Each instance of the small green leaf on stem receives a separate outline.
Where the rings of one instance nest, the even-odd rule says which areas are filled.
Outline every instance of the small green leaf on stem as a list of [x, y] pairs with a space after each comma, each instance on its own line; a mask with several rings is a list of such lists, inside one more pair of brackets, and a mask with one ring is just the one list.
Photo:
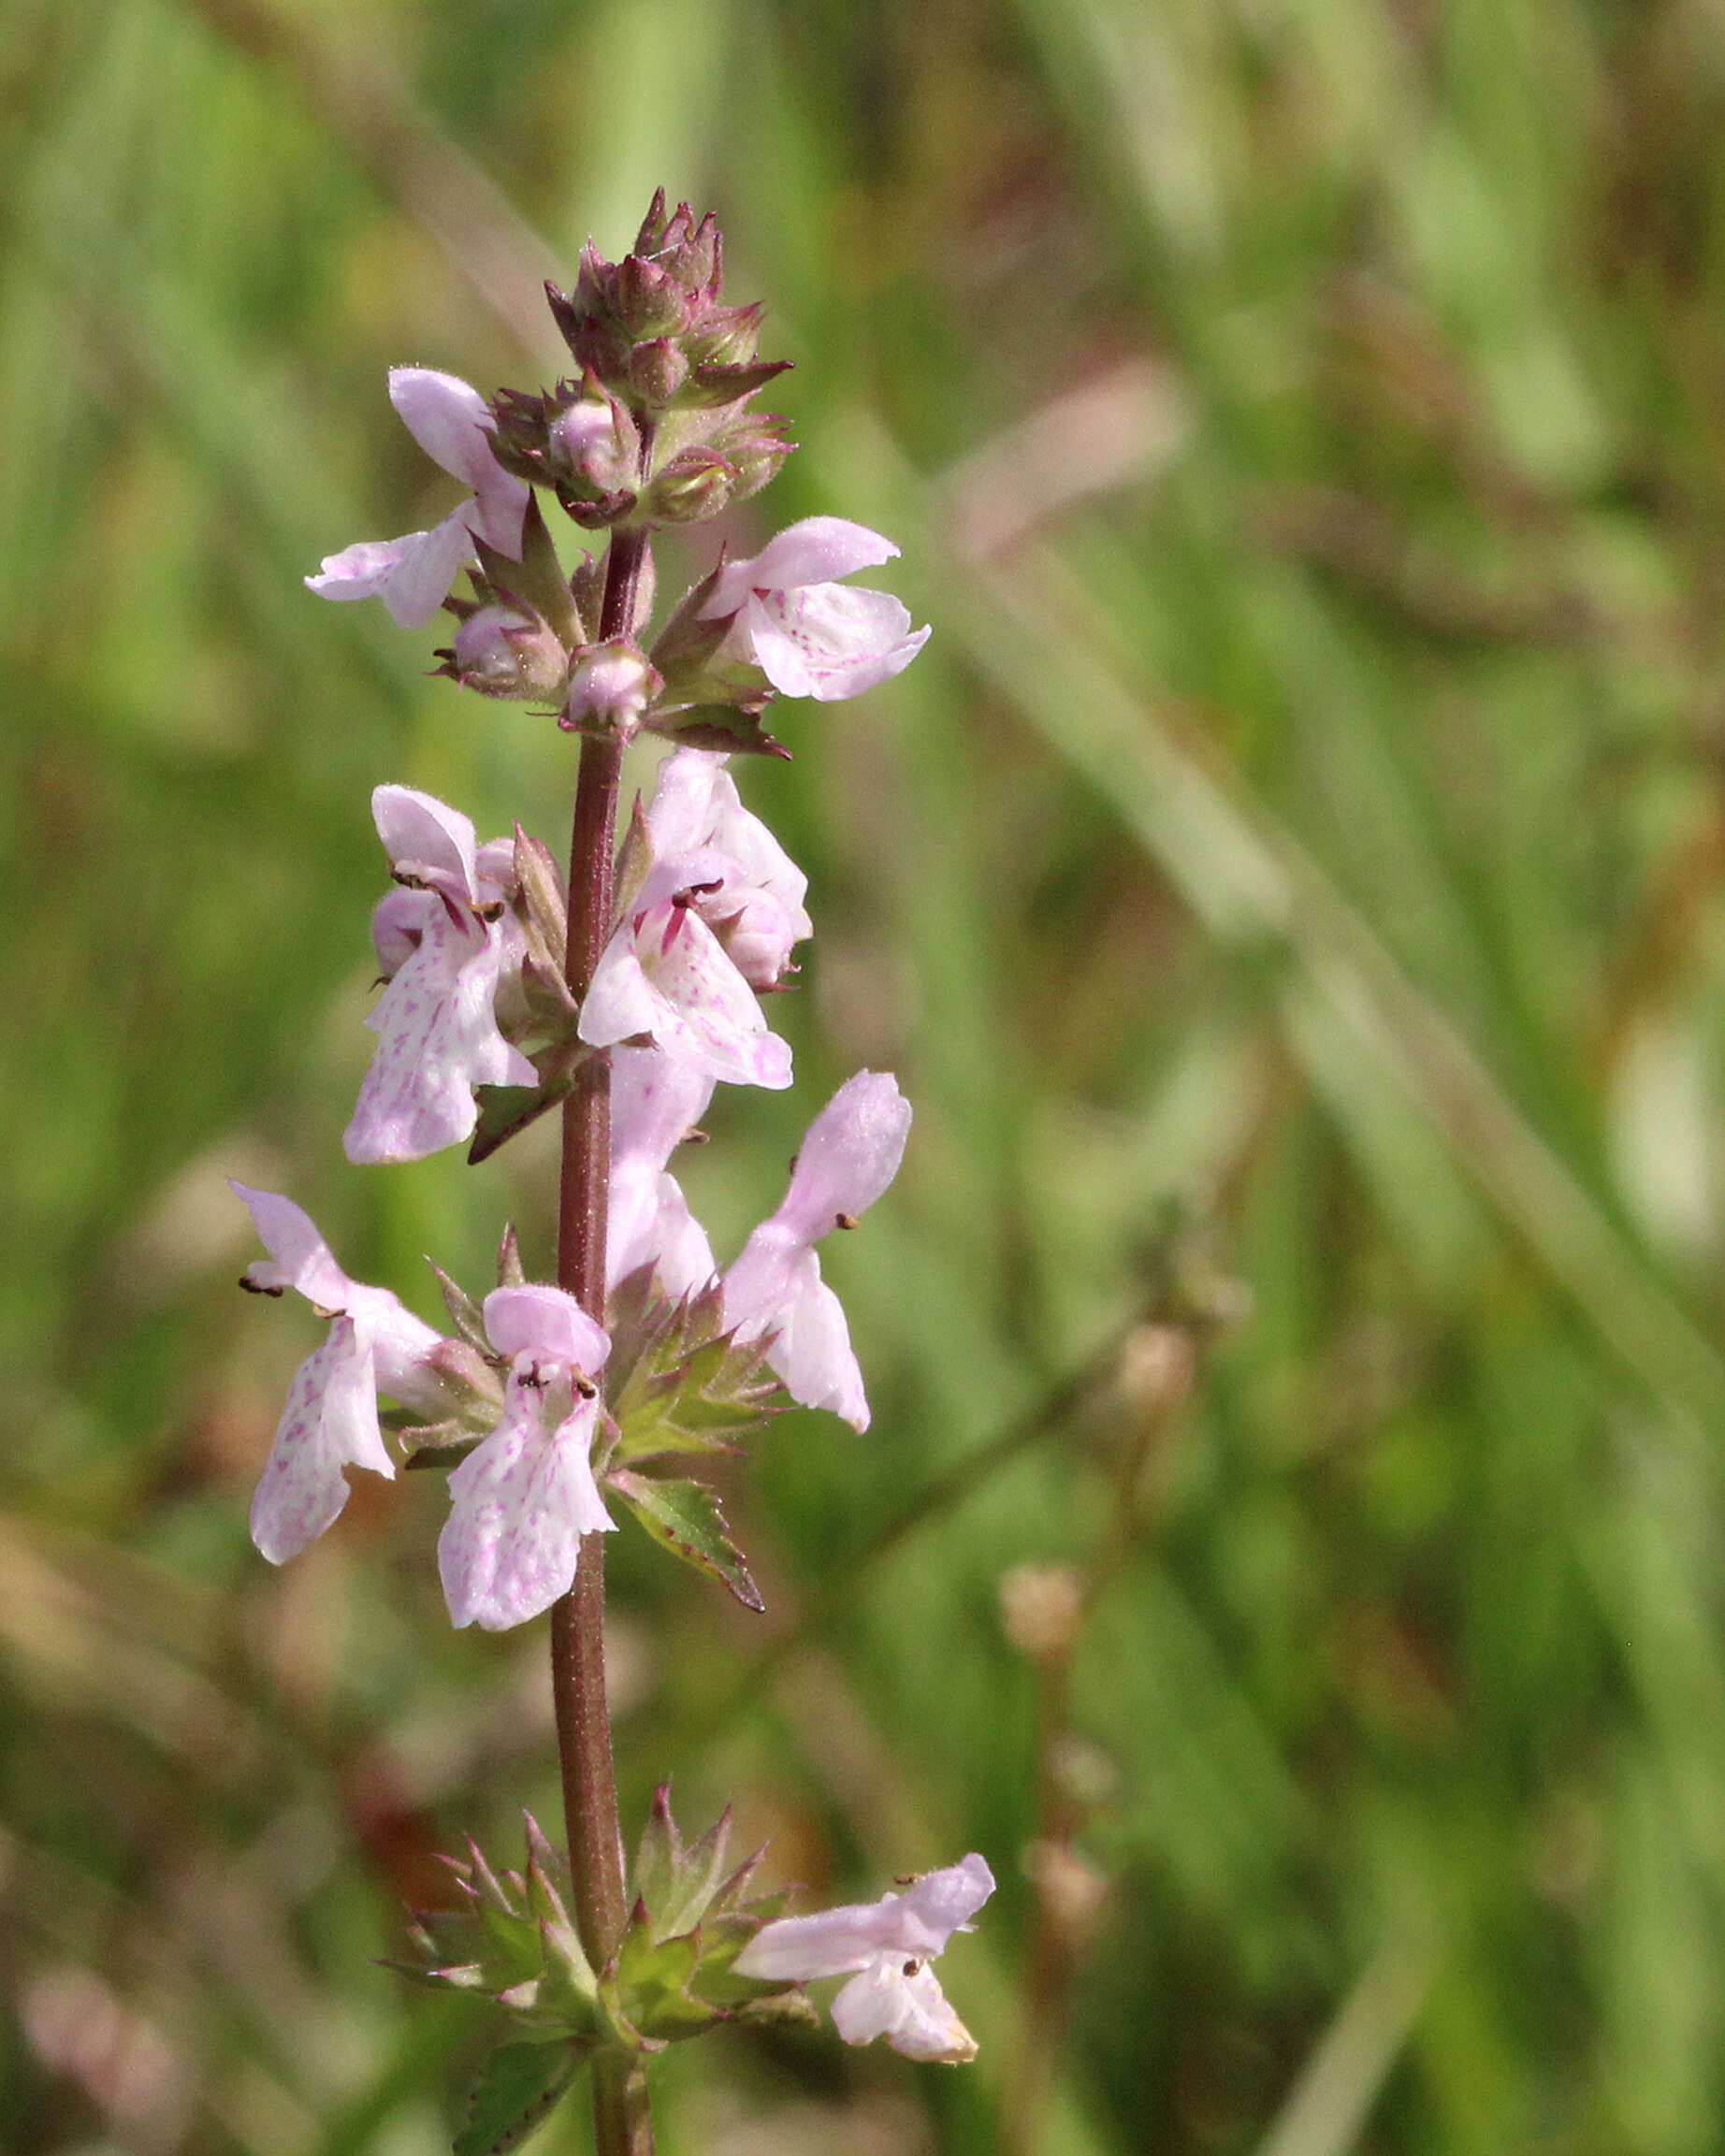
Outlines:
[[502, 2046], [487, 2062], [471, 2094], [467, 2123], [454, 2141], [454, 2156], [503, 2156], [519, 2146], [550, 2112], [573, 2079], [581, 2062], [581, 2054], [567, 2045], [556, 2043], [518, 2043]]
[[700, 1483], [686, 1480], [663, 1481], [641, 1476], [625, 1469], [614, 1469], [607, 1482], [629, 1505], [646, 1533], [685, 1561], [724, 1584], [744, 1606], [760, 1613], [766, 1608], [740, 1551], [730, 1539], [721, 1508], [714, 1492]]
[[469, 1165], [478, 1165], [549, 1109], [562, 1101], [573, 1087], [576, 1072], [593, 1051], [581, 1043], [560, 1042], [536, 1052], [531, 1059], [542, 1078], [537, 1088], [482, 1085], [474, 1089], [480, 1114], [468, 1154]]

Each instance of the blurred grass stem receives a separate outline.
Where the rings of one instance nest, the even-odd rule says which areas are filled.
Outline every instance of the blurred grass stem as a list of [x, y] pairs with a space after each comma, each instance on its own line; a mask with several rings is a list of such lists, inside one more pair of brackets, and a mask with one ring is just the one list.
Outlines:
[[[604, 1537], [584, 1537], [573, 1585], [551, 1612], [552, 1672], [567, 1834], [579, 1935], [594, 1970], [602, 1970], [616, 1949], [626, 1920], [621, 1845], [604, 1672]], [[564, 1107], [557, 1282], [589, 1312], [604, 1311], [610, 1121], [609, 1063], [597, 1056], [587, 1060]], [[578, 769], [571, 843], [566, 978], [576, 1002], [585, 997], [610, 928], [613, 906], [614, 835], [622, 757], [621, 742], [584, 735]], [[598, 2156], [650, 2156], [653, 2139], [644, 2068], [636, 2062], [600, 2052], [592, 2064]], [[624, 634], [632, 619], [645, 546], [645, 531], [621, 531], [611, 542], [600, 634], [602, 640]]]

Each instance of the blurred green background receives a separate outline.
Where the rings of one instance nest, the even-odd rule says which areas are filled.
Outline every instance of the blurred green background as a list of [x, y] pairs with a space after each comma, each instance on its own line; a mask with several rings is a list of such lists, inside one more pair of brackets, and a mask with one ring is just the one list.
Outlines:
[[[425, 1252], [481, 1286], [504, 1217], [545, 1265], [550, 1154], [539, 1133], [486, 1168], [351, 1169], [338, 1142], [369, 1050], [370, 908], [384, 885], [367, 792], [397, 779], [563, 843], [571, 745], [544, 722], [425, 678], [430, 643], [301, 588], [322, 554], [434, 521], [454, 502], [387, 406], [391, 363], [530, 387], [558, 365], [537, 281], [627, 245], [656, 183], [722, 216], [733, 298], [765, 297], [801, 453], [734, 537], [819, 511], [878, 524], [906, 546], [890, 578], [935, 638], [902, 681], [854, 704], [783, 711], [794, 760], [743, 778], [814, 881], [792, 1095], [724, 1095], [686, 1180], [724, 1256], [774, 1203], [803, 1122], [859, 1064], [899, 1070], [919, 1117], [897, 1189], [829, 1261], [870, 1377], [875, 1429], [785, 1417], [731, 1482], [731, 1512], [772, 1607], [754, 1620], [622, 1530], [612, 1548], [618, 1753], [631, 1830], [664, 1773], [691, 1829], [724, 1803], [814, 1900], [873, 1897], [898, 1873], [984, 1851], [1001, 1891], [942, 1972], [983, 2053], [960, 2074], [815, 2037], [687, 2046], [658, 2076], [668, 2156], [1410, 2152], [1683, 2156], [1725, 2146], [1725, 1363], [1716, 1343], [1725, 1277], [1725, 7], [1693, 0], [8, 0], [0, 10], [0, 435], [6, 887], [0, 1275], [0, 2142], [17, 2151], [414, 2156], [444, 2147], [490, 2027], [377, 1966], [465, 1830], [509, 1857], [522, 1804], [557, 1816], [543, 1634], [452, 1635], [434, 1582], [439, 1478], [362, 1483], [337, 1530], [279, 1574], [249, 1548], [244, 1508], [311, 1318], [233, 1292], [253, 1246], [230, 1172], [304, 1202], [351, 1271], [439, 1312]], [[544, 2146], [584, 2147], [579, 2105]]]

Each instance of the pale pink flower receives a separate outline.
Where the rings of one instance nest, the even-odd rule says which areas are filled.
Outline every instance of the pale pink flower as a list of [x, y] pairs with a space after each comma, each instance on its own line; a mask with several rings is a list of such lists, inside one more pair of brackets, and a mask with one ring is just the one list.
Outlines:
[[848, 1080], [813, 1121], [797, 1156], [788, 1194], [775, 1215], [756, 1228], [723, 1281], [724, 1323], [746, 1338], [776, 1332], [767, 1358], [793, 1398], [805, 1406], [830, 1409], [862, 1432], [870, 1419], [861, 1374], [839, 1300], [822, 1280], [814, 1243], [835, 1227], [849, 1227], [888, 1187], [900, 1165], [912, 1114], [892, 1076], [862, 1071]]
[[270, 1258], [252, 1265], [242, 1282], [258, 1293], [279, 1295], [291, 1286], [331, 1321], [326, 1339], [297, 1369], [251, 1511], [251, 1536], [265, 1557], [277, 1565], [296, 1555], [331, 1525], [346, 1502], [348, 1487], [342, 1468], [357, 1465], [392, 1479], [396, 1469], [383, 1442], [376, 1403], [380, 1392], [428, 1414], [437, 1412], [444, 1396], [428, 1360], [442, 1337], [403, 1307], [392, 1292], [349, 1281], [305, 1211], [289, 1199], [232, 1181], [230, 1186], [248, 1208]]
[[695, 909], [719, 937], [729, 957], [757, 991], [778, 986], [795, 944], [810, 935], [813, 928], [804, 904], [808, 879], [787, 855], [763, 821], [745, 808], [722, 753], [679, 747], [661, 762], [645, 820], [656, 859], [709, 851], [723, 854], [733, 866], [717, 885], [696, 893]]
[[896, 557], [899, 548], [878, 533], [845, 519], [817, 515], [788, 527], [753, 558], [723, 565], [700, 614], [703, 620], [732, 619], [720, 655], [756, 665], [783, 695], [834, 701], [852, 697], [903, 672], [928, 638], [928, 627], [912, 631], [908, 612], [889, 593], [847, 587], [833, 580]]
[[914, 2059], [957, 2064], [975, 2058], [978, 2046], [948, 2003], [929, 1963], [943, 1951], [955, 1932], [972, 1930], [969, 1920], [993, 1892], [995, 1882], [984, 1858], [973, 1853], [957, 1865], [929, 1873], [902, 1893], [886, 1893], [879, 1901], [769, 1923], [746, 1946], [732, 1966], [742, 1975], [771, 1982], [805, 1982], [845, 1974], [852, 1977], [833, 2002], [833, 2019], [841, 2037], [855, 2046], [883, 2034], [891, 2047]]
[[607, 1280], [610, 1286], [647, 1263], [653, 1263], [661, 1291], [676, 1298], [706, 1285], [718, 1272], [705, 1233], [692, 1216], [679, 1185], [666, 1170], [671, 1154], [693, 1127], [710, 1101], [715, 1078], [656, 1049], [616, 1048], [611, 1054], [611, 1177], [608, 1206]]
[[490, 447], [491, 419], [484, 398], [470, 384], [446, 373], [417, 368], [399, 368], [389, 373], [389, 394], [397, 411], [420, 446], [444, 470], [466, 483], [473, 492], [433, 529], [388, 541], [358, 543], [323, 561], [319, 574], [304, 579], [310, 589], [334, 601], [380, 597], [399, 627], [423, 629], [434, 619], [463, 563], [474, 557], [474, 535], [514, 560], [520, 557], [529, 487], [498, 465]]
[[655, 862], [601, 958], [580, 1014], [579, 1038], [600, 1048], [645, 1036], [671, 1057], [718, 1079], [783, 1090], [792, 1081], [789, 1044], [768, 1031], [755, 993], [698, 911], [698, 898], [721, 887], [736, 870], [728, 856], [710, 850]]
[[622, 638], [585, 647], [578, 655], [569, 681], [565, 710], [558, 723], [568, 731], [587, 731], [630, 739], [662, 682], [631, 638]]
[[582, 1536], [613, 1528], [593, 1475], [590, 1454], [601, 1402], [588, 1376], [602, 1367], [611, 1349], [608, 1337], [568, 1294], [547, 1284], [499, 1288], [485, 1299], [485, 1324], [492, 1347], [512, 1359], [501, 1422], [449, 1476], [452, 1510], [437, 1546], [441, 1576], [454, 1623], [503, 1630], [535, 1617], [568, 1591], [574, 1579]]
[[416, 1160], [471, 1136], [478, 1118], [473, 1088], [481, 1084], [533, 1086], [539, 1081], [532, 1064], [498, 1029], [494, 1006], [500, 977], [521, 965], [525, 935], [503, 896], [514, 873], [511, 843], [500, 839], [479, 848], [471, 820], [428, 795], [400, 786], [380, 786], [371, 798], [378, 832], [401, 887], [381, 902], [373, 920], [374, 938], [387, 987], [367, 1023], [380, 1037], [344, 1140], [349, 1158], [359, 1164]]

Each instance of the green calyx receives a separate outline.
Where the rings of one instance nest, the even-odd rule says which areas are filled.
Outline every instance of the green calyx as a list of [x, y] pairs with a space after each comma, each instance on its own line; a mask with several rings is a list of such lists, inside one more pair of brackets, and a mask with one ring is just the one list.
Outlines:
[[697, 1843], [685, 1847], [671, 1811], [668, 1786], [660, 1786], [629, 1880], [632, 1911], [614, 1964], [616, 2012], [632, 2032], [640, 2048], [650, 2050], [700, 2033], [719, 2021], [773, 2019], [811, 2023], [815, 2017], [800, 1989], [736, 1975], [732, 1964], [761, 1926], [778, 1915], [788, 1896], [783, 1891], [750, 1899], [748, 1889], [764, 1852], [760, 1850], [728, 1872], [729, 1810]]
[[657, 1793], [630, 1879], [631, 1915], [616, 1951], [596, 1974], [568, 1916], [573, 1897], [567, 1862], [526, 1815], [527, 1863], [522, 1871], [497, 1872], [471, 1838], [465, 1859], [447, 1859], [460, 1905], [417, 1915], [409, 1933], [419, 1959], [395, 1965], [418, 1982], [489, 1998], [512, 2019], [513, 2035], [489, 2058], [471, 2092], [467, 2126], [456, 2141], [456, 2156], [503, 2156], [529, 2135], [566, 2092], [585, 2061], [601, 2048], [647, 2056], [722, 2022], [768, 2019], [810, 2024], [817, 2019], [800, 1989], [738, 1976], [732, 1964], [758, 1930], [782, 1910], [784, 1891], [749, 1900], [748, 1888], [763, 1851], [726, 1872], [729, 1811], [696, 1844], [684, 1846], [663, 1785]]

